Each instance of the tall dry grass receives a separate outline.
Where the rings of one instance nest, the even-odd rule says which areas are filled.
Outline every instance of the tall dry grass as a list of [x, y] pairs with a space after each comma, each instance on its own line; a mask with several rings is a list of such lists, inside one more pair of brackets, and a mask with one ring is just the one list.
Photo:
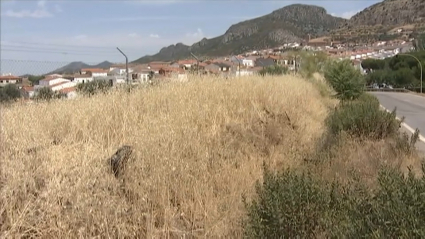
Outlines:
[[[115, 91], [108, 94], [73, 100], [60, 100], [47, 103], [20, 105], [2, 109], [1, 124], [4, 151], [1, 158], [1, 238], [26, 236], [54, 238], [102, 236], [106, 237], [173, 238], [180, 237], [237, 238], [242, 236], [240, 221], [245, 213], [242, 201], [243, 196], [249, 197], [253, 193], [255, 181], [262, 177], [262, 164], [264, 160], [275, 168], [286, 167], [296, 167], [314, 148], [314, 142], [323, 133], [324, 120], [328, 113], [327, 101], [312, 84], [300, 78], [288, 76], [260, 78], [252, 77], [228, 80], [210, 78], [194, 80], [184, 83], [171, 83], [155, 87], [138, 89], [130, 93]], [[117, 180], [110, 171], [106, 159], [124, 144], [133, 146], [135, 156], [129, 163], [124, 180]]]

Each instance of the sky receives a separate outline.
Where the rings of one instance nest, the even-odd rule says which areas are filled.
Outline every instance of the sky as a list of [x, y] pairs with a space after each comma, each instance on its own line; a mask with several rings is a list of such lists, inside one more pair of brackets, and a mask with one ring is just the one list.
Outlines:
[[163, 47], [181, 42], [190, 45], [205, 37], [209, 38], [221, 35], [233, 24], [264, 15], [287, 5], [298, 3], [317, 5], [326, 8], [328, 13], [337, 16], [347, 18], [380, 0], [325, 1], [327, 0], [306, 1], [225, 0], [162, 0], [152, 1], [144, 0], [122, 1], [107, 0], [101, 1], [88, 0], [84, 1], [78, 0], [1, 0], [1, 24], [0, 28], [1, 38], [1, 60], [0, 69], [1, 73], [21, 71], [23, 65], [33, 68], [51, 67], [55, 69], [67, 63], [74, 61], [82, 61], [89, 64], [96, 64], [106, 60], [113, 62], [124, 62], [125, 59], [117, 49], [118, 46], [128, 57], [130, 62], [146, 55], [155, 54]]

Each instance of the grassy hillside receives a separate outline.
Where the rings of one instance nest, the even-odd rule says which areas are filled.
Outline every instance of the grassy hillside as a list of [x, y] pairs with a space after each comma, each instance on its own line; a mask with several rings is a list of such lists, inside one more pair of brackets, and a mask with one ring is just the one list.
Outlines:
[[[327, 87], [320, 80], [310, 81], [292, 76], [262, 78], [248, 77], [229, 81], [209, 78], [192, 80], [187, 83], [174, 83], [136, 90], [131, 93], [121, 91], [68, 101], [59, 100], [37, 105], [18, 105], [2, 109], [1, 119], [2, 155], [1, 159], [0, 236], [6, 238], [26, 236], [55, 238], [100, 236], [104, 237], [179, 238], [184, 236], [198, 238], [240, 238], [243, 234], [242, 220], [247, 214], [241, 197], [252, 198], [255, 193], [255, 182], [263, 177], [263, 161], [276, 170], [289, 167], [301, 170], [308, 166], [304, 161], [317, 150], [317, 143], [325, 131], [325, 120], [336, 102], [325, 95]], [[323, 178], [348, 178], [353, 166], [363, 176], [368, 179], [377, 173], [380, 162], [395, 157], [391, 146], [385, 146], [385, 141], [371, 142], [348, 141], [337, 148], [344, 154], [333, 156], [334, 163], [321, 166]], [[134, 157], [130, 160], [123, 179], [117, 180], [110, 171], [107, 159], [124, 143], [134, 148]], [[397, 158], [390, 161], [404, 168], [409, 163], [417, 165], [419, 159], [413, 155], [397, 154]]]

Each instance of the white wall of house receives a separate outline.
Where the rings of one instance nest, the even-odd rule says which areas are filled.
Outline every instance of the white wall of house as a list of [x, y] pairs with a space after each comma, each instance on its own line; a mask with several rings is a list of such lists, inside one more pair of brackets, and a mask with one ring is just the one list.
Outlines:
[[57, 91], [67, 88], [73, 87], [77, 85], [75, 82], [67, 81], [69, 82], [64, 82], [61, 84], [51, 87], [52, 91]]
[[71, 98], [70, 99], [78, 97], [77, 96], [77, 92], [76, 91], [73, 91], [69, 92], [66, 94], [67, 98]]
[[140, 81], [144, 82], [148, 82], [149, 78], [149, 73], [140, 73]]
[[117, 78], [115, 82], [117, 84], [122, 84], [126, 83], [126, 80], [123, 78]]
[[74, 82], [78, 84], [79, 83], [86, 83], [94, 80], [93, 77], [75, 77], [74, 80]]
[[27, 92], [28, 94], [29, 99], [30, 98], [34, 97], [35, 93], [35, 91], [31, 90], [33, 91], [29, 91]]
[[56, 78], [54, 79], [44, 79], [39, 81], [39, 85], [44, 87], [45, 86], [49, 86], [57, 84], [64, 82], [69, 82], [71, 81], [63, 78]]
[[253, 67], [254, 65], [254, 61], [249, 59], [243, 59], [242, 62], [243, 65], [246, 66]]
[[236, 72], [236, 76], [247, 76], [255, 74], [253, 73], [255, 72], [248, 70], [244, 69], [242, 70], [241, 68], [240, 72], [238, 69]]
[[16, 84], [17, 82], [17, 80], [15, 79], [0, 79], [0, 86], [4, 86], [8, 84]]
[[107, 76], [107, 72], [94, 72], [96, 73], [92, 73], [92, 77], [106, 77]]

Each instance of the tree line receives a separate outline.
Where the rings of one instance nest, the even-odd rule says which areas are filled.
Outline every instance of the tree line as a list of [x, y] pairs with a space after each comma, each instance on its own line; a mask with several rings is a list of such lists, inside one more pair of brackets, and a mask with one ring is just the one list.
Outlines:
[[363, 60], [361, 64], [364, 69], [369, 72], [366, 78], [366, 83], [369, 85], [374, 83], [381, 84], [383, 83], [391, 85], [398, 88], [415, 88], [420, 86], [421, 74], [421, 67], [415, 57], [420, 61], [423, 67], [425, 64], [425, 51], [420, 51], [414, 52], [407, 53], [413, 56], [402, 55], [398, 55], [390, 58], [382, 59], [369, 59]]

